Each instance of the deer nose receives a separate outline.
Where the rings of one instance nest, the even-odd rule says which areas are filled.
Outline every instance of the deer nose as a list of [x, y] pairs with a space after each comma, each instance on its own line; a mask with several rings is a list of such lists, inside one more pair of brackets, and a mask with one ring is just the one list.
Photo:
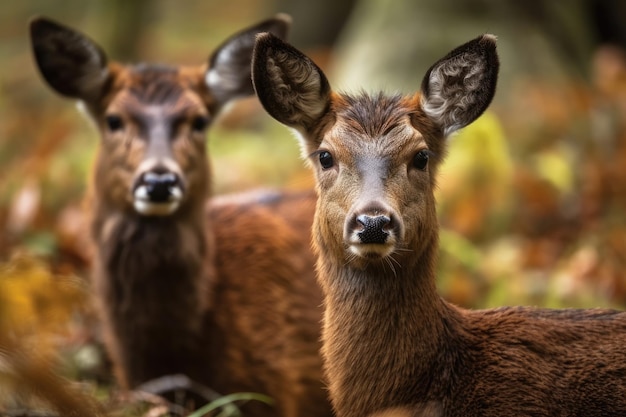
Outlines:
[[384, 244], [389, 236], [390, 233], [384, 228], [391, 223], [390, 217], [383, 215], [371, 216], [362, 214], [356, 217], [357, 223], [363, 226], [363, 230], [359, 231], [357, 234], [362, 244]]
[[151, 216], [162, 216], [171, 214], [179, 207], [182, 201], [184, 193], [184, 185], [180, 176], [175, 173], [168, 170], [150, 170], [139, 175], [134, 185], [132, 196], [134, 209], [140, 214]]
[[155, 172], [146, 172], [139, 178], [139, 186], [144, 185], [146, 188], [146, 193], [149, 200], [155, 203], [163, 203], [169, 201], [172, 197], [176, 190], [180, 188], [180, 181], [177, 174], [170, 172], [161, 173]]

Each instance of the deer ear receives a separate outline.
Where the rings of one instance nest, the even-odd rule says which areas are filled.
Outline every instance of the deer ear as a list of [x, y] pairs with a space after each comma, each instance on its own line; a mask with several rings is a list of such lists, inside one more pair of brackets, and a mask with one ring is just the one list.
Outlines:
[[99, 95], [108, 77], [107, 57], [99, 46], [83, 34], [46, 18], [39, 17], [30, 21], [30, 31], [32, 47], [36, 63], [43, 77], [52, 88], [63, 96], [85, 100], [93, 99]]
[[260, 101], [267, 112], [279, 122], [304, 132], [310, 130], [314, 125], [329, 109], [331, 89], [326, 77], [318, 66], [302, 53], [290, 45], [269, 34], [258, 35], [253, 57], [252, 70], [253, 84]]
[[209, 60], [209, 67], [205, 76], [206, 83], [220, 106], [233, 99], [254, 94], [251, 78], [251, 57], [255, 42], [255, 38], [258, 33], [268, 32], [285, 39], [291, 25], [291, 16], [284, 14], [279, 14], [274, 17], [237, 33], [229, 38], [218, 47]]
[[496, 48], [496, 36], [486, 34], [460, 46], [438, 61], [427, 71], [422, 83], [421, 106], [425, 114], [441, 127], [445, 136], [471, 123], [485, 111], [491, 102], [495, 93], [499, 64]]

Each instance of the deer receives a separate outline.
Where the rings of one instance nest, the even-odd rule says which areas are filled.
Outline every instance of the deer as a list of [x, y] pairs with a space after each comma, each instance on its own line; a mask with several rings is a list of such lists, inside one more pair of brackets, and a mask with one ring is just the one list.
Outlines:
[[318, 281], [324, 294], [322, 354], [330, 398], [337, 417], [352, 417], [390, 413], [415, 416], [626, 416], [626, 313], [608, 309], [554, 309], [514, 306], [482, 310], [465, 309], [445, 301], [437, 292], [435, 275], [439, 233], [434, 194], [438, 167], [444, 158], [449, 135], [473, 122], [488, 108], [495, 94], [499, 65], [495, 36], [486, 33], [454, 49], [427, 69], [418, 92], [407, 95], [383, 93], [339, 93], [332, 89], [325, 74], [310, 58], [288, 43], [268, 33], [258, 35], [252, 61], [253, 84], [258, 98], [269, 115], [295, 132], [304, 157], [313, 172], [318, 196], [312, 229]]
[[90, 275], [94, 298], [102, 325], [104, 344], [121, 389], [154, 388], [168, 376], [182, 376], [187, 392], [198, 386], [223, 394], [249, 392], [265, 394], [274, 399], [274, 407], [252, 401], [242, 408], [248, 416], [331, 416], [331, 409], [324, 386], [320, 349], [321, 293], [314, 274], [314, 258], [310, 248], [310, 229], [316, 197], [313, 191], [257, 190], [212, 198], [212, 173], [206, 147], [206, 134], [213, 120], [235, 99], [254, 95], [251, 79], [251, 56], [256, 34], [267, 31], [279, 37], [285, 37], [292, 21], [288, 15], [281, 14], [240, 31], [224, 41], [203, 64], [180, 66], [147, 63], [127, 64], [109, 60], [102, 48], [83, 33], [42, 16], [29, 22], [35, 63], [49, 87], [65, 98], [76, 100], [98, 130], [100, 138], [86, 199], [90, 238], [94, 248]]

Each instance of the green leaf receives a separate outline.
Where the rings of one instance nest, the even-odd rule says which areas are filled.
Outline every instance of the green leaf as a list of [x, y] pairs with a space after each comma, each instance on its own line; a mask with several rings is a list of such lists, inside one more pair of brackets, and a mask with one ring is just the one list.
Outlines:
[[219, 416], [230, 416], [241, 415], [240, 411], [233, 403], [237, 401], [259, 401], [271, 405], [274, 401], [271, 397], [257, 393], [247, 393], [236, 393], [224, 396], [200, 408], [187, 417], [202, 417], [208, 413], [223, 407], [225, 409]]

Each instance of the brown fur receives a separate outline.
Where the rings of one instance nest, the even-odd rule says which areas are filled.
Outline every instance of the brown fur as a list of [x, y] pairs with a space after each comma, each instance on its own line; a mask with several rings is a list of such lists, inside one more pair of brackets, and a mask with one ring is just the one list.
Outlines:
[[[626, 416], [626, 313], [612, 310], [554, 310], [523, 307], [509, 307], [480, 311], [463, 310], [440, 299], [435, 286], [435, 267], [438, 244], [438, 226], [433, 192], [437, 169], [446, 151], [444, 133], [471, 123], [487, 107], [493, 95], [498, 66], [494, 36], [486, 35], [463, 45], [435, 64], [424, 80], [421, 96], [406, 97], [337, 95], [330, 90], [322, 72], [304, 56], [293, 52], [294, 48], [270, 35], [259, 35], [253, 59], [253, 82], [261, 101], [272, 117], [301, 131], [302, 144], [314, 169], [319, 197], [313, 228], [314, 245], [319, 257], [316, 270], [325, 296], [323, 353], [331, 398], [337, 417], [357, 417], [384, 412], [415, 416]], [[310, 98], [314, 91], [321, 103], [308, 103], [300, 108], [328, 108], [318, 119], [320, 130], [292, 123], [310, 117], [281, 113], [282, 98], [272, 84], [282, 77], [280, 84], [301, 83], [294, 90]], [[389, 219], [385, 243], [355, 242], [349, 239], [360, 230], [357, 215], [386, 215]], [[477, 77], [467, 84], [462, 77], [444, 77], [440, 74], [457, 74], [456, 66]], [[430, 151], [427, 166], [413, 165], [413, 157], [423, 150]], [[274, 55], [293, 57], [276, 70]], [[323, 164], [319, 156], [328, 151], [334, 164]]]
[[[321, 292], [315, 282], [310, 232], [316, 195], [312, 192], [258, 192], [214, 199], [207, 204], [211, 180], [210, 165], [206, 157], [205, 130], [193, 127], [199, 117], [209, 122], [228, 100], [251, 90], [248, 71], [237, 65], [249, 59], [250, 49], [244, 49], [236, 66], [220, 75], [241, 79], [242, 87], [233, 92], [225, 82], [217, 100], [204, 79], [211, 66], [183, 67], [146, 65], [126, 66], [113, 62], [101, 68], [93, 68], [96, 46], [75, 32], [43, 19], [32, 23], [35, 56], [47, 81], [59, 92], [82, 100], [102, 135], [90, 188], [91, 236], [96, 248], [92, 272], [96, 300], [100, 308], [106, 345], [122, 387], [132, 388], [163, 375], [182, 374], [220, 393], [259, 392], [275, 398], [275, 408], [251, 401], [244, 408], [246, 416], [330, 416], [331, 412], [322, 381], [320, 346]], [[185, 193], [179, 207], [170, 215], [143, 215], [133, 207], [133, 187], [142, 165], [148, 158], [168, 158], [181, 173]], [[253, 42], [253, 36], [244, 31], [221, 57], [218, 51], [210, 61], [219, 65], [235, 57], [241, 44]], [[76, 38], [82, 39], [69, 59], [78, 61], [68, 68], [55, 48], [58, 39], [66, 49], [74, 47]], [[256, 26], [284, 32], [284, 19]], [[106, 119], [112, 115], [121, 118], [124, 127], [112, 130]], [[59, 68], [84, 76], [72, 81]], [[233, 72], [242, 68], [241, 76]]]

